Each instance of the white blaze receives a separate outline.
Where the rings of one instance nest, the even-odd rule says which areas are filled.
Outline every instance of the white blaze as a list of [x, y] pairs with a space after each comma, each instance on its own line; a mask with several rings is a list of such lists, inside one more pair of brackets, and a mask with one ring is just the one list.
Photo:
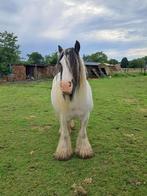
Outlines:
[[64, 55], [60, 62], [62, 65], [63, 69], [62, 76], [62, 80], [65, 81], [72, 81], [73, 78], [71, 72], [70, 72], [66, 61], [66, 57]]

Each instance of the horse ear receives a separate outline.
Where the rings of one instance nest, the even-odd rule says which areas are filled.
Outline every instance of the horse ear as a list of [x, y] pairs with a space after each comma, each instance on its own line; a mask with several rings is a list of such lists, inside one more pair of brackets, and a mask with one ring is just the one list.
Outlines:
[[60, 54], [63, 50], [63, 49], [59, 44], [58, 46], [58, 51]]
[[79, 54], [80, 48], [80, 42], [76, 40], [75, 47], [74, 47], [77, 54]]

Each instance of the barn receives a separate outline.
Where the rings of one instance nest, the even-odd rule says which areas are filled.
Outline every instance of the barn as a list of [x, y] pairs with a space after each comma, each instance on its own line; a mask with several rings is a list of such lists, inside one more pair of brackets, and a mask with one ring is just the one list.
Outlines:
[[118, 65], [113, 65], [105, 63], [89, 62], [85, 62], [85, 65], [87, 69], [88, 77], [92, 78], [96, 78], [108, 76], [114, 74], [112, 73], [121, 72], [121, 67], [118, 63]]
[[123, 71], [120, 64], [116, 64], [116, 65], [109, 64], [108, 66], [110, 71], [110, 74], [121, 72]]
[[103, 77], [109, 75], [109, 70], [108, 66], [107, 66], [104, 64], [99, 63], [95, 62], [85, 62], [85, 65], [87, 69], [88, 77], [92, 78], [96, 78]]

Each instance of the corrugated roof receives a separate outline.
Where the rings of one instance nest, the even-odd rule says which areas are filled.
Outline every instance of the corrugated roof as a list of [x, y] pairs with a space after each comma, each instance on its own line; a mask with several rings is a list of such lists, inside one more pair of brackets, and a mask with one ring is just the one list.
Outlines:
[[101, 64], [97, 62], [84, 62], [86, 66], [97, 66]]

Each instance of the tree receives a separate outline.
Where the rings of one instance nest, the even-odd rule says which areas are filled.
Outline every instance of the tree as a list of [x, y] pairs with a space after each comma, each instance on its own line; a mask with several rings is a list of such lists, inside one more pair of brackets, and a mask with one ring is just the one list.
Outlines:
[[147, 56], [143, 57], [144, 60], [146, 65], [147, 65]]
[[111, 59], [107, 62], [110, 64], [111, 64], [115, 65], [119, 63], [116, 59]]
[[137, 58], [139, 59], [133, 59], [131, 62], [130, 60], [130, 64], [129, 62], [131, 68], [143, 68], [145, 65], [145, 59], [143, 58]]
[[48, 64], [52, 65], [56, 65], [58, 57], [57, 52], [52, 53], [50, 56], [50, 54], [45, 56], [45, 63]]
[[102, 52], [96, 52], [96, 53], [89, 55], [83, 55], [84, 62], [85, 61], [89, 61], [101, 63], [106, 63], [108, 60], [108, 58], [106, 54]]
[[40, 53], [36, 52], [32, 52], [31, 54], [27, 54], [28, 58], [27, 62], [31, 64], [43, 64], [44, 62], [44, 58], [43, 57]]
[[127, 58], [125, 56], [123, 59], [122, 57], [121, 63], [121, 67], [124, 68], [128, 68], [129, 66], [129, 62]]
[[14, 33], [9, 33], [6, 31], [2, 32], [0, 32], [0, 72], [3, 74], [7, 74], [9, 73], [9, 69], [8, 65], [11, 64], [17, 63], [18, 62], [20, 58], [19, 56], [20, 52], [19, 49], [19, 45], [17, 45], [17, 36], [14, 35]]

